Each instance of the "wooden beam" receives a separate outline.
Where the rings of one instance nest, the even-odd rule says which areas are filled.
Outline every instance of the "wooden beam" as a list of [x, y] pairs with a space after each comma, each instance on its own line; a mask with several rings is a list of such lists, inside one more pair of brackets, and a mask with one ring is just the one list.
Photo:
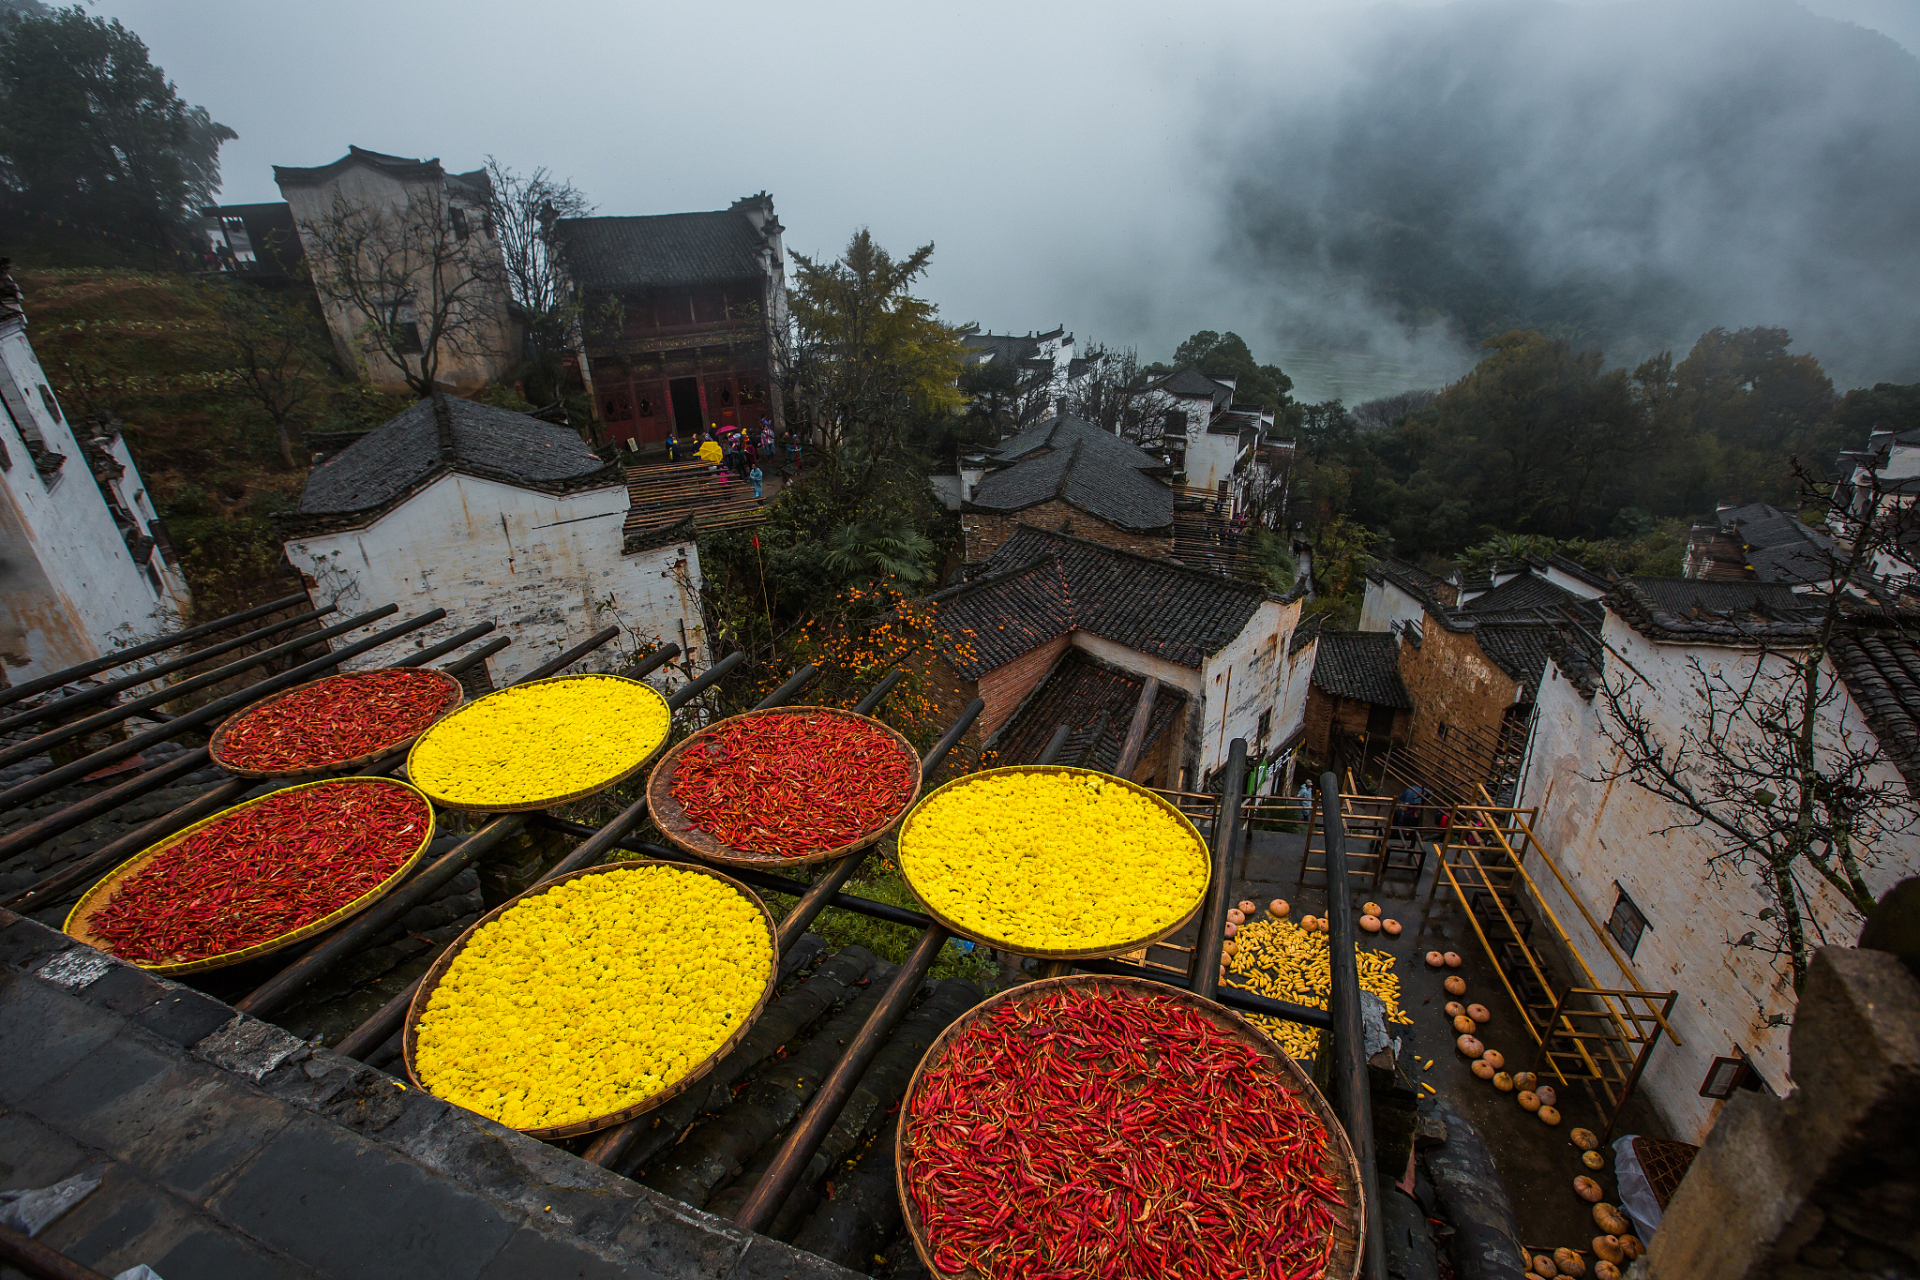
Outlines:
[[1146, 730], [1161, 683], [1157, 677], [1149, 677], [1144, 684], [1114, 770], [1115, 776], [1130, 779], [1144, 746]]

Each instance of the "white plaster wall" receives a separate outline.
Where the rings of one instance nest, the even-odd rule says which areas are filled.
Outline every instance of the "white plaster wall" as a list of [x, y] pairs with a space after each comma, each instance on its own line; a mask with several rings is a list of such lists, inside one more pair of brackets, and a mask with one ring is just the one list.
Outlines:
[[[1281, 657], [1283, 672], [1275, 705], [1273, 743], [1285, 743], [1304, 728], [1304, 718], [1313, 667], [1317, 656], [1318, 636], [1295, 653]], [[1290, 632], [1286, 645], [1290, 647], [1292, 639]]]
[[1270, 599], [1262, 603], [1239, 635], [1206, 661], [1202, 669], [1204, 693], [1195, 777], [1225, 764], [1232, 739], [1245, 738], [1252, 756], [1265, 747], [1277, 746], [1285, 737], [1277, 713], [1264, 741], [1258, 738], [1259, 715], [1276, 707], [1285, 675], [1286, 649], [1303, 607], [1299, 600], [1283, 603]]
[[[1790, 1086], [1787, 1026], [1767, 1027], [1770, 1015], [1793, 1015], [1795, 998], [1786, 961], [1751, 948], [1729, 945], [1750, 930], [1766, 900], [1740, 872], [1715, 877], [1707, 863], [1716, 845], [1693, 830], [1670, 830], [1680, 813], [1628, 781], [1596, 781], [1616, 760], [1601, 730], [1600, 711], [1550, 664], [1538, 697], [1533, 740], [1518, 804], [1541, 807], [1534, 830], [1596, 920], [1604, 924], [1613, 909], [1617, 881], [1650, 922], [1631, 961], [1644, 987], [1680, 992], [1670, 1020], [1685, 1044], [1662, 1043], [1654, 1049], [1640, 1087], [1679, 1137], [1699, 1143], [1723, 1105], [1697, 1096], [1712, 1059], [1743, 1049], [1772, 1087], [1784, 1093]], [[1686, 660], [1692, 656], [1750, 671], [1753, 657], [1736, 651], [1654, 644], [1609, 613], [1604, 638], [1660, 691], [1646, 700], [1673, 742], [1691, 700]], [[1538, 865], [1533, 873], [1546, 901], [1574, 937], [1576, 946], [1603, 983], [1629, 984], [1552, 874]], [[1920, 841], [1912, 831], [1878, 841], [1879, 864], [1866, 878], [1877, 894], [1920, 867]], [[1841, 899], [1809, 875], [1817, 887], [1816, 914], [1831, 941], [1849, 942], [1858, 935], [1861, 919]], [[1858, 734], [1866, 730], [1858, 710], [1848, 699], [1824, 727], [1827, 733]], [[1619, 658], [1609, 654], [1609, 669], [1619, 672]], [[1880, 777], [1899, 782], [1888, 765]]]
[[1407, 622], [1421, 623], [1424, 616], [1426, 606], [1416, 597], [1390, 581], [1367, 578], [1358, 630], [1379, 632], [1398, 631]]
[[1237, 459], [1239, 436], [1208, 433], [1203, 425], [1196, 427], [1190, 417], [1188, 428], [1185, 468], [1188, 486], [1204, 489], [1218, 497], [1219, 481], [1232, 479]]
[[1545, 574], [1546, 580], [1584, 599], [1598, 599], [1607, 594], [1607, 589], [1597, 587], [1550, 564]]
[[929, 483], [935, 494], [947, 509], [958, 512], [962, 505], [962, 492], [964, 484], [961, 474], [957, 473], [949, 474], [933, 474], [928, 477]]
[[[158, 513], [125, 438], [122, 434], [110, 443], [109, 452], [124, 470], [122, 476], [111, 483], [122, 504], [142, 527], [148, 529]], [[180, 608], [184, 609], [190, 590], [185, 578], [156, 553], [151, 556], [149, 563], [161, 578], [164, 592], [174, 597]]]
[[[337, 197], [348, 209], [384, 209], [390, 217], [400, 215], [411, 198], [431, 198], [440, 185], [439, 199], [448, 204], [457, 203], [440, 183], [403, 182], [365, 165], [352, 165], [325, 185], [282, 188], [308, 257], [318, 259], [318, 245], [305, 229], [331, 215]], [[482, 387], [502, 374], [518, 357], [504, 289], [470, 291], [467, 305], [477, 308], [480, 318], [471, 336], [455, 335], [443, 339], [437, 376], [439, 383], [464, 392]], [[320, 297], [337, 353], [375, 388], [390, 391], [406, 391], [405, 378], [386, 357], [364, 351], [356, 336], [367, 320], [358, 309]], [[472, 236], [497, 257], [500, 248], [487, 240], [478, 211], [471, 218]], [[426, 285], [422, 284], [422, 296], [431, 296]]]
[[698, 601], [700, 573], [696, 546], [691, 540], [628, 556], [621, 553], [621, 523], [629, 501], [623, 485], [560, 497], [457, 474], [443, 476], [365, 529], [298, 538], [286, 544], [290, 562], [316, 581], [310, 593], [318, 605], [336, 600], [347, 613], [394, 602], [402, 612], [372, 625], [369, 632], [438, 606], [449, 617], [349, 664], [357, 667], [380, 666], [415, 648], [489, 619], [514, 643], [488, 660], [496, 685], [515, 679], [605, 626], [616, 622], [629, 633], [579, 664], [577, 671], [613, 670], [635, 643], [659, 639], [682, 645], [697, 670], [706, 664], [706, 648]]
[[[11, 681], [29, 680], [109, 651], [116, 645], [176, 627], [185, 599], [172, 593], [170, 576], [161, 578], [160, 589], [133, 559], [91, 473], [84, 452], [63, 412], [48, 409], [49, 383], [18, 318], [0, 325], [0, 401], [4, 402], [5, 447], [12, 465], [0, 473], [7, 511], [0, 518], [0, 657]], [[37, 432], [47, 448], [67, 459], [50, 482], [42, 480], [27, 449], [26, 430]], [[157, 570], [164, 567], [156, 552], [151, 558]], [[138, 509], [144, 521], [151, 508]]]

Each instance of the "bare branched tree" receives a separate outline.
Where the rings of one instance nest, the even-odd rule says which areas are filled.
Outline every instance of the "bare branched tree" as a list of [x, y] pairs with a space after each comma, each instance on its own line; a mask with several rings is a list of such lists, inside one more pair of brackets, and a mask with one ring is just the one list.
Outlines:
[[1090, 342], [1087, 354], [1087, 372], [1073, 383], [1069, 397], [1070, 411], [1077, 417], [1100, 426], [1135, 443], [1156, 446], [1164, 430], [1167, 413], [1177, 405], [1172, 396], [1149, 388], [1154, 377], [1141, 365], [1136, 348], [1109, 348]]
[[229, 280], [215, 285], [220, 342], [239, 377], [241, 390], [261, 408], [273, 426], [277, 447], [284, 465], [292, 470], [296, 465], [291, 421], [320, 391], [319, 368], [324, 362], [324, 336], [316, 317], [292, 299], [271, 295], [248, 282]]
[[982, 440], [996, 443], [1049, 415], [1051, 408], [1052, 366], [1024, 368], [1018, 363], [995, 358], [967, 365], [959, 376], [958, 385], [967, 398], [965, 414]]
[[505, 338], [500, 307], [508, 286], [500, 250], [487, 229], [485, 210], [452, 201], [441, 187], [415, 188], [400, 208], [354, 206], [338, 195], [328, 213], [299, 227], [307, 245], [316, 288], [323, 300], [359, 319], [355, 337], [364, 355], [392, 366], [418, 397], [429, 398], [437, 389], [439, 372], [450, 351], [479, 356], [504, 354], [496, 349]]
[[[1858, 508], [1871, 514], [1843, 526], [1849, 537], [1826, 548], [1823, 568], [1808, 570], [1807, 608], [1799, 619], [1744, 626], [1730, 617], [1727, 657], [1717, 662], [1689, 659], [1683, 697], [1664, 700], [1683, 707], [1677, 727], [1659, 712], [1661, 689], [1616, 653], [1597, 691], [1601, 729], [1615, 750], [1614, 764], [1597, 775], [1600, 781], [1626, 780], [1671, 805], [1675, 821], [1650, 835], [1697, 831], [1715, 847], [1708, 864], [1716, 883], [1733, 876], [1753, 886], [1766, 904], [1752, 915], [1756, 928], [1729, 944], [1754, 947], [1787, 958], [1796, 988], [1804, 981], [1812, 947], [1828, 942], [1840, 920], [1824, 905], [1821, 884], [1862, 915], [1875, 905], [1866, 878], [1885, 842], [1912, 829], [1920, 818], [1920, 804], [1902, 780], [1888, 772], [1885, 753], [1871, 731], [1842, 717], [1847, 696], [1831, 660], [1834, 647], [1863, 629], [1898, 628], [1902, 621], [1883, 585], [1869, 571], [1888, 557], [1905, 558], [1919, 528], [1913, 507], [1884, 503], [1876, 491]], [[1847, 513], [1847, 496], [1795, 463], [1807, 497], [1837, 517]]]
[[524, 314], [537, 349], [560, 353], [582, 312], [579, 291], [562, 268], [553, 231], [557, 220], [591, 215], [594, 205], [570, 182], [557, 179], [542, 167], [523, 177], [489, 156], [485, 167], [489, 177], [488, 216], [501, 253], [512, 298]]

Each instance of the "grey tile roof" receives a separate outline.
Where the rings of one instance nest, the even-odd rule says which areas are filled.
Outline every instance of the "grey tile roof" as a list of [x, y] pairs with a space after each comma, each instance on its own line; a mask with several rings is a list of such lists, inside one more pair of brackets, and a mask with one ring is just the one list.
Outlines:
[[1539, 612], [1550, 618], [1559, 618], [1563, 612], [1596, 625], [1604, 620], [1604, 608], [1597, 601], [1585, 599], [1543, 578], [1529, 573], [1517, 577], [1472, 598], [1460, 608], [1470, 614], [1520, 614]]
[[1166, 531], [1171, 529], [1174, 503], [1172, 489], [1085, 440], [1077, 440], [1065, 448], [1027, 458], [1009, 467], [987, 473], [966, 506], [990, 511], [1013, 512], [1053, 498], [1060, 498], [1114, 526], [1132, 532]]
[[1043, 553], [1023, 563], [995, 570], [969, 583], [933, 594], [936, 624], [947, 647], [947, 657], [963, 679], [972, 680], [1073, 629], [1073, 615], [1067, 587], [1055, 556]]
[[1035, 357], [1039, 350], [1039, 341], [1032, 336], [1000, 335], [984, 332], [965, 334], [961, 339], [962, 348], [975, 360], [995, 359], [1011, 363]]
[[1920, 651], [1909, 636], [1891, 630], [1877, 631], [1861, 630], [1840, 636], [1829, 651], [1835, 668], [1861, 710], [1885, 754], [1901, 773], [1910, 788], [1920, 792]]
[[570, 273], [581, 287], [598, 290], [682, 286], [725, 280], [757, 278], [764, 274], [760, 256], [769, 244], [744, 213], [730, 210], [647, 216], [560, 219], [554, 226]]
[[1366, 572], [1367, 578], [1392, 583], [1416, 598], [1433, 605], [1451, 605], [1457, 597], [1457, 590], [1453, 584], [1410, 563], [1388, 556], [1381, 556], [1374, 559]]
[[[1145, 681], [1097, 661], [1077, 649], [1069, 649], [989, 745], [997, 751], [999, 764], [1037, 763], [1059, 725], [1069, 725], [1068, 741], [1057, 762], [1111, 771], [1115, 767]], [[1182, 691], [1163, 683], [1157, 691], [1142, 747], [1143, 757], [1181, 712], [1187, 700]]]
[[1206, 396], [1216, 398], [1231, 394], [1231, 388], [1201, 373], [1194, 368], [1188, 367], [1167, 375], [1152, 385], [1154, 389], [1178, 396]]
[[1021, 525], [986, 564], [987, 578], [975, 580], [975, 586], [1051, 555], [1057, 566], [1064, 597], [1055, 597], [1053, 586], [1034, 574], [1020, 580], [1031, 585], [1016, 592], [1010, 587], [997, 607], [1016, 616], [1021, 627], [1034, 627], [1054, 616], [1055, 601], [1062, 598], [1068, 611], [1065, 630], [1081, 629], [1144, 654], [1196, 669], [1244, 630], [1268, 595], [1257, 585], [1118, 550], [1078, 538]]
[[1556, 553], [1546, 559], [1547, 564], [1597, 589], [1604, 591], [1612, 589], [1613, 580], [1604, 574], [1594, 571], [1562, 554]]
[[1399, 637], [1391, 632], [1321, 631], [1311, 684], [1332, 696], [1382, 706], [1411, 709], [1413, 702], [1398, 671]]
[[1595, 640], [1576, 628], [1535, 621], [1482, 621], [1472, 629], [1482, 652], [1506, 674], [1522, 686], [1521, 701], [1532, 701], [1537, 695], [1540, 680], [1549, 661], [1566, 654], [1584, 657], [1589, 663], [1597, 663], [1599, 648]]
[[350, 168], [358, 166], [373, 169], [401, 181], [422, 181], [445, 177], [445, 172], [437, 159], [421, 160], [375, 152], [350, 145], [348, 154], [327, 165], [314, 167], [273, 166], [276, 184], [282, 186], [311, 186], [320, 185]]
[[1144, 471], [1166, 470], [1167, 465], [1163, 459], [1092, 423], [1067, 415], [1058, 415], [1025, 428], [990, 451], [990, 456], [998, 462], [1014, 463], [1040, 450], [1063, 450], [1075, 444], [1085, 443], [1089, 453], [1113, 464]]
[[1821, 602], [1779, 583], [1634, 576], [1621, 579], [1605, 604], [1648, 638], [1715, 644], [1748, 645], [1771, 639], [1809, 639], [1817, 631]]
[[1825, 583], [1835, 578], [1836, 568], [1832, 556], [1838, 553], [1831, 538], [1767, 503], [1756, 503], [1720, 512], [1721, 525], [1737, 535], [1746, 551], [1746, 562], [1758, 581], [1803, 585]]
[[339, 516], [378, 512], [440, 473], [455, 470], [519, 486], [549, 491], [588, 487], [599, 479], [610, 485], [623, 483], [621, 469], [604, 464], [572, 429], [555, 426], [520, 413], [454, 397], [444, 397], [448, 423], [439, 422], [432, 400], [422, 400], [312, 470], [297, 508], [298, 516]]
[[1288, 652], [1290, 657], [1314, 642], [1320, 635], [1326, 620], [1325, 613], [1318, 613], [1305, 618], [1298, 624], [1289, 641]]

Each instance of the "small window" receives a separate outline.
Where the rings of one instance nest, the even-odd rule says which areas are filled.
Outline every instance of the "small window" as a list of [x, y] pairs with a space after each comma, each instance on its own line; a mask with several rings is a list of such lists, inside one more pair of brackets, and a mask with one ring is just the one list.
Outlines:
[[1443, 742], [1448, 739], [1450, 731], [1450, 725], [1446, 722], [1440, 722], [1437, 727], [1437, 738]]
[[59, 404], [52, 390], [45, 384], [40, 384], [38, 388], [39, 394], [47, 411], [56, 423], [64, 420]]
[[452, 225], [456, 235], [460, 240], [464, 241], [470, 237], [471, 229], [466, 211], [462, 206], [455, 205], [450, 207], [450, 216]]
[[423, 342], [415, 308], [410, 305], [400, 305], [394, 311], [393, 336], [394, 348], [397, 353], [404, 355], [422, 354]]
[[1606, 926], [1609, 933], [1625, 955], [1630, 959], [1635, 956], [1638, 943], [1648, 927], [1648, 923], [1642, 912], [1616, 881], [1616, 901]]
[[1380, 737], [1391, 736], [1395, 718], [1395, 708], [1388, 706], [1370, 705], [1367, 722], [1367, 732], [1369, 736]]
[[1259, 717], [1256, 737], [1263, 740], [1270, 734], [1272, 712], [1270, 708], [1262, 711]]

